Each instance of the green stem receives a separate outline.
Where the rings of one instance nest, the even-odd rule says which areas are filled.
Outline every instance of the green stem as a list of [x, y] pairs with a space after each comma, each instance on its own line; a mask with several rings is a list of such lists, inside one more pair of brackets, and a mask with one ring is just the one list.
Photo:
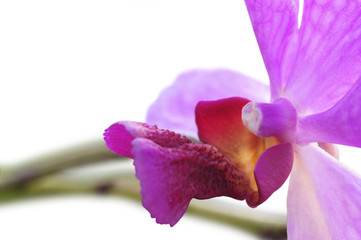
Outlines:
[[[36, 180], [20, 189], [13, 188], [0, 192], [0, 203], [12, 202], [16, 200], [21, 200], [29, 198], [51, 196], [75, 194], [98, 194], [120, 196], [139, 201], [141, 200], [139, 183], [132, 172], [118, 174], [109, 174], [99, 177], [83, 177], [83, 178], [58, 175], [53, 175], [40, 179]], [[193, 200], [186, 213], [192, 215], [235, 227], [261, 237], [269, 239], [286, 239], [286, 224], [285, 217], [280, 215], [263, 213], [258, 211], [241, 208], [232, 208], [228, 207], [223, 204], [212, 201], [201, 201]]]
[[[36, 197], [56, 196], [70, 194], [106, 194], [124, 197], [140, 201], [141, 198], [139, 194], [140, 188], [138, 181], [134, 178], [134, 172], [130, 173], [119, 172], [102, 176], [84, 176], [80, 174], [75, 174], [76, 177], [68, 174], [61, 174], [62, 171], [96, 163], [101, 163], [111, 160], [119, 159], [119, 156], [109, 151], [106, 147], [103, 141], [99, 140], [66, 149], [31, 160], [17, 166], [5, 167], [1, 166], [0, 183], [0, 204]], [[216, 204], [211, 201], [192, 201], [187, 212], [193, 215], [236, 227], [262, 237], [266, 237], [269, 239], [284, 239], [286, 236], [286, 224], [285, 217], [276, 215], [268, 215], [262, 212], [243, 209], [239, 208], [235, 209], [230, 209], [222, 204]]]
[[102, 140], [97, 140], [69, 148], [33, 159], [31, 159], [17, 166], [13, 166], [5, 168], [2, 166], [0, 178], [0, 189], [16, 186], [20, 186], [34, 180], [50, 174], [71, 168], [90, 164], [98, 162], [103, 162], [116, 159], [114, 158], [121, 158], [110, 151]]

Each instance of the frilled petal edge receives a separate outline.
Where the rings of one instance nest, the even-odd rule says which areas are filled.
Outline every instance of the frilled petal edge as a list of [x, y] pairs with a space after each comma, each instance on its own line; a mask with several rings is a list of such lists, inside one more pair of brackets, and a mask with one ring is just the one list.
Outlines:
[[288, 197], [288, 238], [296, 240], [301, 239], [358, 239], [361, 234], [361, 202], [359, 201], [361, 194], [361, 180], [358, 175], [339, 163], [327, 153], [318, 147], [311, 145], [305, 146], [294, 146], [296, 156], [293, 168], [291, 173]]
[[150, 124], [157, 124], [160, 128], [169, 129], [175, 131], [190, 137], [198, 138], [194, 110], [198, 101], [206, 101], [238, 96], [241, 96], [252, 100], [265, 102], [269, 101], [269, 87], [266, 85], [240, 73], [231, 70], [223, 69], [216, 69], [214, 70], [194, 70], [183, 73], [178, 77], [172, 85], [162, 91], [157, 99], [150, 107], [147, 116], [146, 122]]
[[187, 144], [179, 148], [164, 148], [147, 139], [142, 138], [138, 138], [133, 141], [134, 164], [136, 169], [136, 176], [140, 180], [141, 188], [141, 194], [143, 198], [143, 206], [150, 212], [152, 217], [156, 219], [157, 223], [164, 224], [175, 225], [184, 214], [192, 198], [202, 199], [206, 199], [219, 196], [228, 196], [240, 200], [248, 199], [252, 197], [252, 191], [249, 186], [249, 181], [243, 172], [240, 171], [215, 148], [209, 145], [201, 144], [197, 143]]
[[[247, 202], [254, 202], [253, 197], [258, 195], [250, 186], [250, 181], [245, 172], [240, 169], [223, 155], [217, 148], [211, 145], [199, 143], [193, 143], [188, 139], [168, 130], [165, 130], [143, 123], [123, 121], [114, 124], [107, 129], [104, 134], [104, 138], [108, 147], [113, 151], [119, 154], [127, 154], [133, 158], [137, 176], [141, 183], [141, 193], [143, 197], [143, 205], [159, 223], [174, 225], [182, 217], [188, 206], [192, 198], [205, 199], [220, 196], [228, 196], [240, 200], [247, 200]], [[128, 136], [123, 139], [122, 136]], [[131, 149], [129, 155], [129, 146]]]

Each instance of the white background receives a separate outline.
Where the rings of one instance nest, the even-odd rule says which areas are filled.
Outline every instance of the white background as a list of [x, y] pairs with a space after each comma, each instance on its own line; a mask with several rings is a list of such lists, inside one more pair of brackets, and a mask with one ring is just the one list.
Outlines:
[[[195, 68], [212, 68], [225, 67], [245, 73], [266, 82], [267, 77], [246, 10], [243, 0], [127, 0], [109, 1], [79, 0], [45, 1], [0, 1], [0, 164], [12, 164], [55, 149], [101, 137], [104, 129], [114, 122], [121, 120], [144, 121], [147, 108], [163, 88], [171, 84], [177, 75], [183, 71]], [[213, 239], [245, 239], [243, 232], [186, 216], [173, 228], [156, 224], [139, 204], [116, 198], [100, 197], [69, 197], [18, 203], [0, 206], [0, 239], [123, 239], [137, 239], [141, 237], [153, 239], [194, 239], [198, 237]], [[286, 202], [286, 186], [260, 208], [268, 211], [285, 212]], [[347, 162], [360, 172], [359, 159], [353, 155], [354, 161]], [[349, 148], [343, 156], [350, 160], [353, 152]], [[244, 202], [231, 201], [237, 207], [245, 207]]]

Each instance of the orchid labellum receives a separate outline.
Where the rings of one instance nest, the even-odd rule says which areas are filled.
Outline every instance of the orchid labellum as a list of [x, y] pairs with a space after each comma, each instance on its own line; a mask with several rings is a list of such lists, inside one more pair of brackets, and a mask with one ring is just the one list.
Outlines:
[[[226, 196], [246, 201], [249, 206], [255, 207], [267, 200], [285, 181], [290, 175], [288, 198], [288, 239], [359, 239], [361, 235], [361, 179], [353, 172], [336, 160], [338, 150], [331, 144], [341, 144], [361, 148], [361, 2], [357, 0], [305, 0], [301, 26], [298, 27], [299, 0], [245, 0], [252, 24], [269, 77], [270, 83], [269, 87], [237, 72], [223, 69], [213, 70], [195, 70], [182, 74], [173, 85], [163, 91], [156, 102], [150, 107], [147, 123], [130, 122], [124, 121], [115, 123], [106, 130], [104, 136], [108, 147], [117, 154], [133, 158], [137, 176], [141, 183], [144, 206], [159, 223], [174, 225], [184, 214], [192, 198], [205, 199], [220, 196]], [[174, 132], [198, 139], [202, 142], [194, 142]]]

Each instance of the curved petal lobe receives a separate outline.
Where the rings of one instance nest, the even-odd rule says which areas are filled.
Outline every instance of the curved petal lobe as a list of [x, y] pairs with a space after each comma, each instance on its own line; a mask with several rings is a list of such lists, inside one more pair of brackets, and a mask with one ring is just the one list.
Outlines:
[[195, 121], [195, 116], [194, 112], [196, 105], [199, 101], [212, 100], [231, 97], [240, 96], [257, 101], [269, 101], [269, 90], [268, 86], [242, 74], [230, 70], [222, 69], [216, 70], [195, 70], [184, 73], [177, 78], [174, 84], [162, 91], [158, 98], [149, 109], [146, 122], [152, 124], [156, 124], [161, 128], [169, 129], [181, 133], [190, 137], [197, 138], [197, 129]]
[[302, 23], [300, 30], [298, 44], [298, 51], [294, 67], [285, 90], [285, 96], [289, 98], [296, 106], [299, 111], [305, 114], [315, 113], [325, 111], [336, 103], [339, 99], [343, 97], [357, 80], [361, 73], [361, 7], [361, 2], [357, 0], [330, 0], [326, 1], [322, 0], [305, 0], [304, 5], [304, 11]]
[[260, 157], [255, 168], [254, 173], [257, 184], [259, 191], [259, 199], [257, 205], [261, 204], [265, 201], [277, 190], [282, 186], [287, 179], [291, 171], [293, 164], [293, 151], [292, 144], [288, 143], [282, 143], [269, 148], [260, 156]]
[[361, 202], [359, 201], [361, 194], [361, 180], [357, 174], [343, 166], [328, 154], [316, 146], [309, 145], [304, 147], [298, 146], [295, 147], [296, 157], [291, 174], [288, 197], [288, 239], [359, 239], [361, 232]]
[[301, 142], [326, 142], [346, 145], [350, 146], [361, 147], [361, 130], [360, 126], [361, 112], [361, 77], [354, 86], [341, 100], [328, 110], [324, 112], [308, 116], [299, 120], [299, 138]]
[[245, 0], [246, 4], [261, 53], [270, 79], [271, 93], [273, 99], [281, 95], [283, 83], [286, 80], [285, 75], [287, 71], [293, 63], [295, 55], [295, 50], [294, 46], [297, 42], [298, 24], [298, 0]]

